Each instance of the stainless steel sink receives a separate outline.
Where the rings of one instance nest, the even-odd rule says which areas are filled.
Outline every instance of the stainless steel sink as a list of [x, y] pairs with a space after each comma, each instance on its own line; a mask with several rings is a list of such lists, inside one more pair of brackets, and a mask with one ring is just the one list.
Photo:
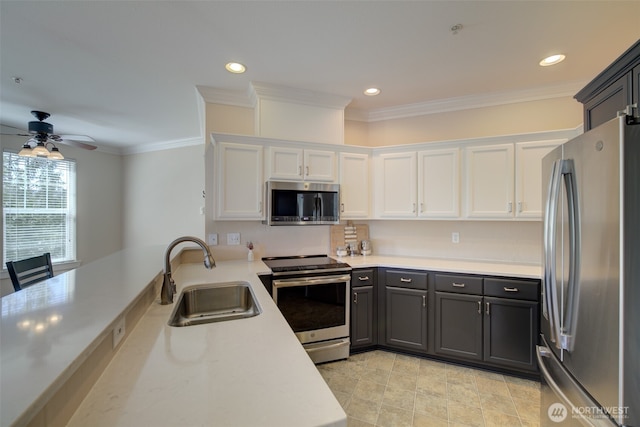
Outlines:
[[258, 315], [262, 312], [248, 282], [226, 282], [191, 286], [184, 289], [179, 296], [168, 323], [170, 326], [181, 327], [253, 317]]

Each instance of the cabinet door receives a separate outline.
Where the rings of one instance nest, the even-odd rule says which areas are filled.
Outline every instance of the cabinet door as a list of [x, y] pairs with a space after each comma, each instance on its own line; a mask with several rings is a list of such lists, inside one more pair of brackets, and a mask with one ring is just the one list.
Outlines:
[[373, 311], [374, 299], [374, 290], [373, 286], [366, 286], [362, 287], [354, 287], [352, 291], [351, 316], [351, 347], [355, 348], [373, 345], [375, 342]]
[[303, 149], [280, 147], [270, 147], [268, 154], [268, 179], [297, 180], [301, 180], [303, 177]]
[[427, 351], [427, 291], [423, 290], [399, 288], [393, 287], [386, 287], [386, 344], [390, 346], [420, 351]]
[[535, 346], [538, 340], [538, 302], [489, 297], [485, 297], [484, 302], [485, 317], [484, 322], [484, 360], [493, 363], [508, 367], [534, 371], [538, 368], [535, 357]]
[[460, 183], [459, 182], [459, 149], [451, 149], [423, 151], [418, 153], [418, 216], [429, 218], [455, 218], [459, 216]]
[[616, 117], [618, 111], [624, 110], [628, 104], [630, 106], [633, 97], [632, 92], [632, 73], [630, 72], [624, 75], [605, 89], [590, 101], [584, 104], [584, 123], [585, 131], [592, 129]]
[[331, 182], [335, 181], [335, 153], [330, 151], [310, 150], [304, 150], [304, 179], [312, 181], [322, 181]]
[[515, 173], [516, 217], [542, 219], [542, 158], [552, 150], [567, 140], [551, 140], [549, 141], [541, 141], [517, 143], [515, 147]]
[[632, 69], [632, 87], [633, 85], [632, 103], [637, 105], [636, 108], [636, 115], [640, 113], [640, 64]]
[[263, 163], [263, 146], [228, 143], [220, 143], [218, 151], [217, 200], [217, 219], [263, 219], [262, 211], [263, 177], [262, 167]]
[[435, 353], [473, 360], [482, 360], [482, 300], [482, 296], [436, 292], [435, 325]]
[[369, 184], [369, 156], [366, 154], [348, 153], [340, 153], [340, 182], [341, 206], [340, 217], [345, 219], [358, 218], [369, 218], [369, 195], [370, 191]]
[[389, 218], [403, 218], [416, 216], [416, 183], [417, 179], [416, 166], [416, 160], [417, 156], [415, 152], [404, 153], [382, 154], [377, 158], [376, 171], [376, 191], [375, 195], [376, 203], [376, 215], [380, 217]]
[[513, 218], [514, 172], [514, 149], [513, 144], [502, 144], [489, 146], [470, 147], [465, 149], [466, 173], [466, 217], [487, 218]]

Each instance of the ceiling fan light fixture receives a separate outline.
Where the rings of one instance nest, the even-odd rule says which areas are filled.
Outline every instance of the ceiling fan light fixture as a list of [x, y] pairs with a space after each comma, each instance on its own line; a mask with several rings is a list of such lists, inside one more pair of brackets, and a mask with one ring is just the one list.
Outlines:
[[58, 148], [54, 145], [51, 150], [50, 154], [47, 157], [52, 160], [62, 160], [65, 158], [64, 157]]
[[19, 156], [30, 157], [35, 157], [35, 154], [33, 154], [33, 149], [29, 144], [28, 142], [24, 144], [18, 154]]
[[226, 70], [232, 73], [237, 74], [241, 74], [245, 72], [246, 70], [246, 66], [240, 63], [234, 62], [230, 62], [225, 65]]
[[42, 156], [47, 157], [51, 154], [50, 153], [45, 146], [46, 145], [42, 142], [38, 142], [36, 146], [32, 150], [33, 155], [36, 156]]
[[539, 65], [545, 67], [545, 66], [549, 66], [557, 64], [563, 61], [566, 57], [565, 55], [561, 54], [555, 54], [542, 59], [539, 63]]

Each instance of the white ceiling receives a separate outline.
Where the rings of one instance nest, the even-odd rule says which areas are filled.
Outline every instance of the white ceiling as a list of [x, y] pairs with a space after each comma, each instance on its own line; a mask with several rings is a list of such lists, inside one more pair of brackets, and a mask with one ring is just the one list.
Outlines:
[[[640, 1], [176, 1], [0, 1], [0, 123], [25, 129], [32, 109], [48, 111], [57, 134], [89, 134], [99, 147], [121, 149], [134, 145], [172, 142], [202, 137], [197, 87], [246, 93], [252, 80], [353, 98], [346, 111], [365, 117], [400, 106], [492, 94], [546, 93], [573, 94], [640, 38]], [[554, 67], [539, 67], [538, 61], [551, 53], [565, 53], [568, 59]], [[246, 63], [248, 70], [243, 76], [227, 73], [223, 65], [230, 60]], [[382, 88], [378, 97], [365, 97], [361, 91], [370, 86]], [[449, 30], [453, 24], [463, 24], [463, 29], [455, 35]], [[21, 85], [13, 82], [14, 75], [23, 78]]]

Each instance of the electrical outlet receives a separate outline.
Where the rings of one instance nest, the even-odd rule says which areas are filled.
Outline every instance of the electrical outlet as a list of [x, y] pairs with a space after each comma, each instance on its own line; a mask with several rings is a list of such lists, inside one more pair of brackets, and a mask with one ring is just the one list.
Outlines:
[[240, 245], [240, 233], [236, 233], [227, 233], [227, 245]]
[[452, 243], [456, 243], [455, 244], [459, 243], [460, 239], [459, 241], [460, 235], [459, 237], [459, 232], [452, 232], [451, 239], [452, 237]]
[[213, 246], [219, 245], [218, 244], [218, 234], [216, 233], [210, 233], [208, 236], [208, 245]]
[[125, 329], [125, 319], [124, 317], [120, 319], [116, 325], [113, 330], [113, 347], [111, 348], [116, 348], [123, 338], [125, 334], [126, 330]]

